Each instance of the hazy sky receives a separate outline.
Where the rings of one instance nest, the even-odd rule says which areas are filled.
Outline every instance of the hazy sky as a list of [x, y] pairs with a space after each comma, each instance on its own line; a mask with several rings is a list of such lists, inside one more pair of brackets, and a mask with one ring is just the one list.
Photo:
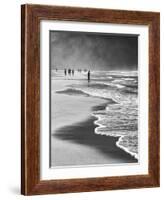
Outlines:
[[81, 69], [100, 70], [133, 70], [137, 69], [138, 63], [138, 37], [133, 35], [134, 36], [122, 35], [112, 35], [106, 34], [77, 32], [59, 31], [50, 31], [50, 37], [51, 67], [54, 68], [72, 68], [76, 69], [81, 68]]

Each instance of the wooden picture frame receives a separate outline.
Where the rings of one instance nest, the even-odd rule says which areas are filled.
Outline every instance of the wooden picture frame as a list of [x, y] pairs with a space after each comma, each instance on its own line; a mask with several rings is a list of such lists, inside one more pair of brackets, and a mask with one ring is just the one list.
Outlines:
[[[38, 5], [30, 5], [26, 4], [21, 6], [21, 90], [21, 193], [25, 195], [52, 194], [58, 193], [100, 191], [104, 190], [152, 187], [159, 187], [160, 183], [160, 154], [159, 150], [160, 146], [159, 129], [160, 107], [159, 103], [160, 99], [160, 35], [160, 14], [156, 12], [149, 12], [131, 11], [84, 8]], [[108, 23], [123, 24], [146, 25], [149, 27], [149, 105], [149, 139], [148, 143], [149, 147], [148, 158], [149, 158], [148, 167], [149, 175], [116, 176], [108, 177], [84, 178], [57, 180], [40, 180], [40, 35], [40, 20], [59, 20], [68, 21], [87, 22]]]

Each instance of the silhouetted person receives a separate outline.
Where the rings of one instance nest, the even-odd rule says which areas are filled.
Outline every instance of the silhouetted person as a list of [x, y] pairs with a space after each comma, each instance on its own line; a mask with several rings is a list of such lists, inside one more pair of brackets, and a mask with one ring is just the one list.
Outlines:
[[71, 69], [68, 69], [68, 74], [71, 75]]
[[90, 80], [90, 69], [88, 72], [88, 83]]
[[67, 74], [67, 70], [65, 68], [64, 73], [66, 77]]
[[72, 68], [72, 74], [74, 77], [74, 70]]

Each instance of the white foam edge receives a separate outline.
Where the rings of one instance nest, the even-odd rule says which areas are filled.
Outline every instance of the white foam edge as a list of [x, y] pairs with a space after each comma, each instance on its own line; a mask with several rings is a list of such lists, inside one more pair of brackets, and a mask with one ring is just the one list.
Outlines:
[[99, 126], [95, 128], [95, 134], [103, 135], [113, 137], [119, 137], [118, 141], [116, 143], [117, 147], [121, 148], [123, 150], [132, 156], [137, 159], [139, 159], [139, 158], [138, 154], [133, 152], [129, 151], [129, 149], [119, 144], [119, 143], [124, 139], [122, 138], [126, 136], [122, 136], [118, 134], [119, 135], [113, 136], [115, 135], [105, 134], [106, 133], [103, 134], [99, 132], [98, 131], [99, 128], [103, 128], [107, 127], [99, 123], [99, 120], [101, 120], [101, 117], [97, 115], [93, 114], [90, 114], [93, 116], [97, 118], [98, 118], [98, 119], [94, 121], [94, 124]]

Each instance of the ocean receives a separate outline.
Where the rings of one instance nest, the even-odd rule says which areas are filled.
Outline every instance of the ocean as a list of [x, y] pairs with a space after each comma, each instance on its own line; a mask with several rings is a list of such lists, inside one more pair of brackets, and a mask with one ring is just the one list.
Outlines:
[[116, 144], [118, 147], [135, 157], [137, 159], [139, 158], [138, 149], [138, 71], [90, 71], [90, 82], [87, 81], [87, 72], [79, 72], [75, 71], [73, 75], [65, 75], [63, 70], [51, 70], [51, 80], [76, 80], [67, 84], [64, 89], [52, 92], [68, 94], [69, 95], [76, 95], [91, 96], [97, 98], [101, 98], [105, 99], [109, 101], [106, 105], [104, 109], [97, 107], [98, 109], [91, 112], [91, 115], [95, 117], [95, 121], [94, 122], [96, 126], [95, 130], [95, 134], [110, 136], [114, 137], [118, 137]]

